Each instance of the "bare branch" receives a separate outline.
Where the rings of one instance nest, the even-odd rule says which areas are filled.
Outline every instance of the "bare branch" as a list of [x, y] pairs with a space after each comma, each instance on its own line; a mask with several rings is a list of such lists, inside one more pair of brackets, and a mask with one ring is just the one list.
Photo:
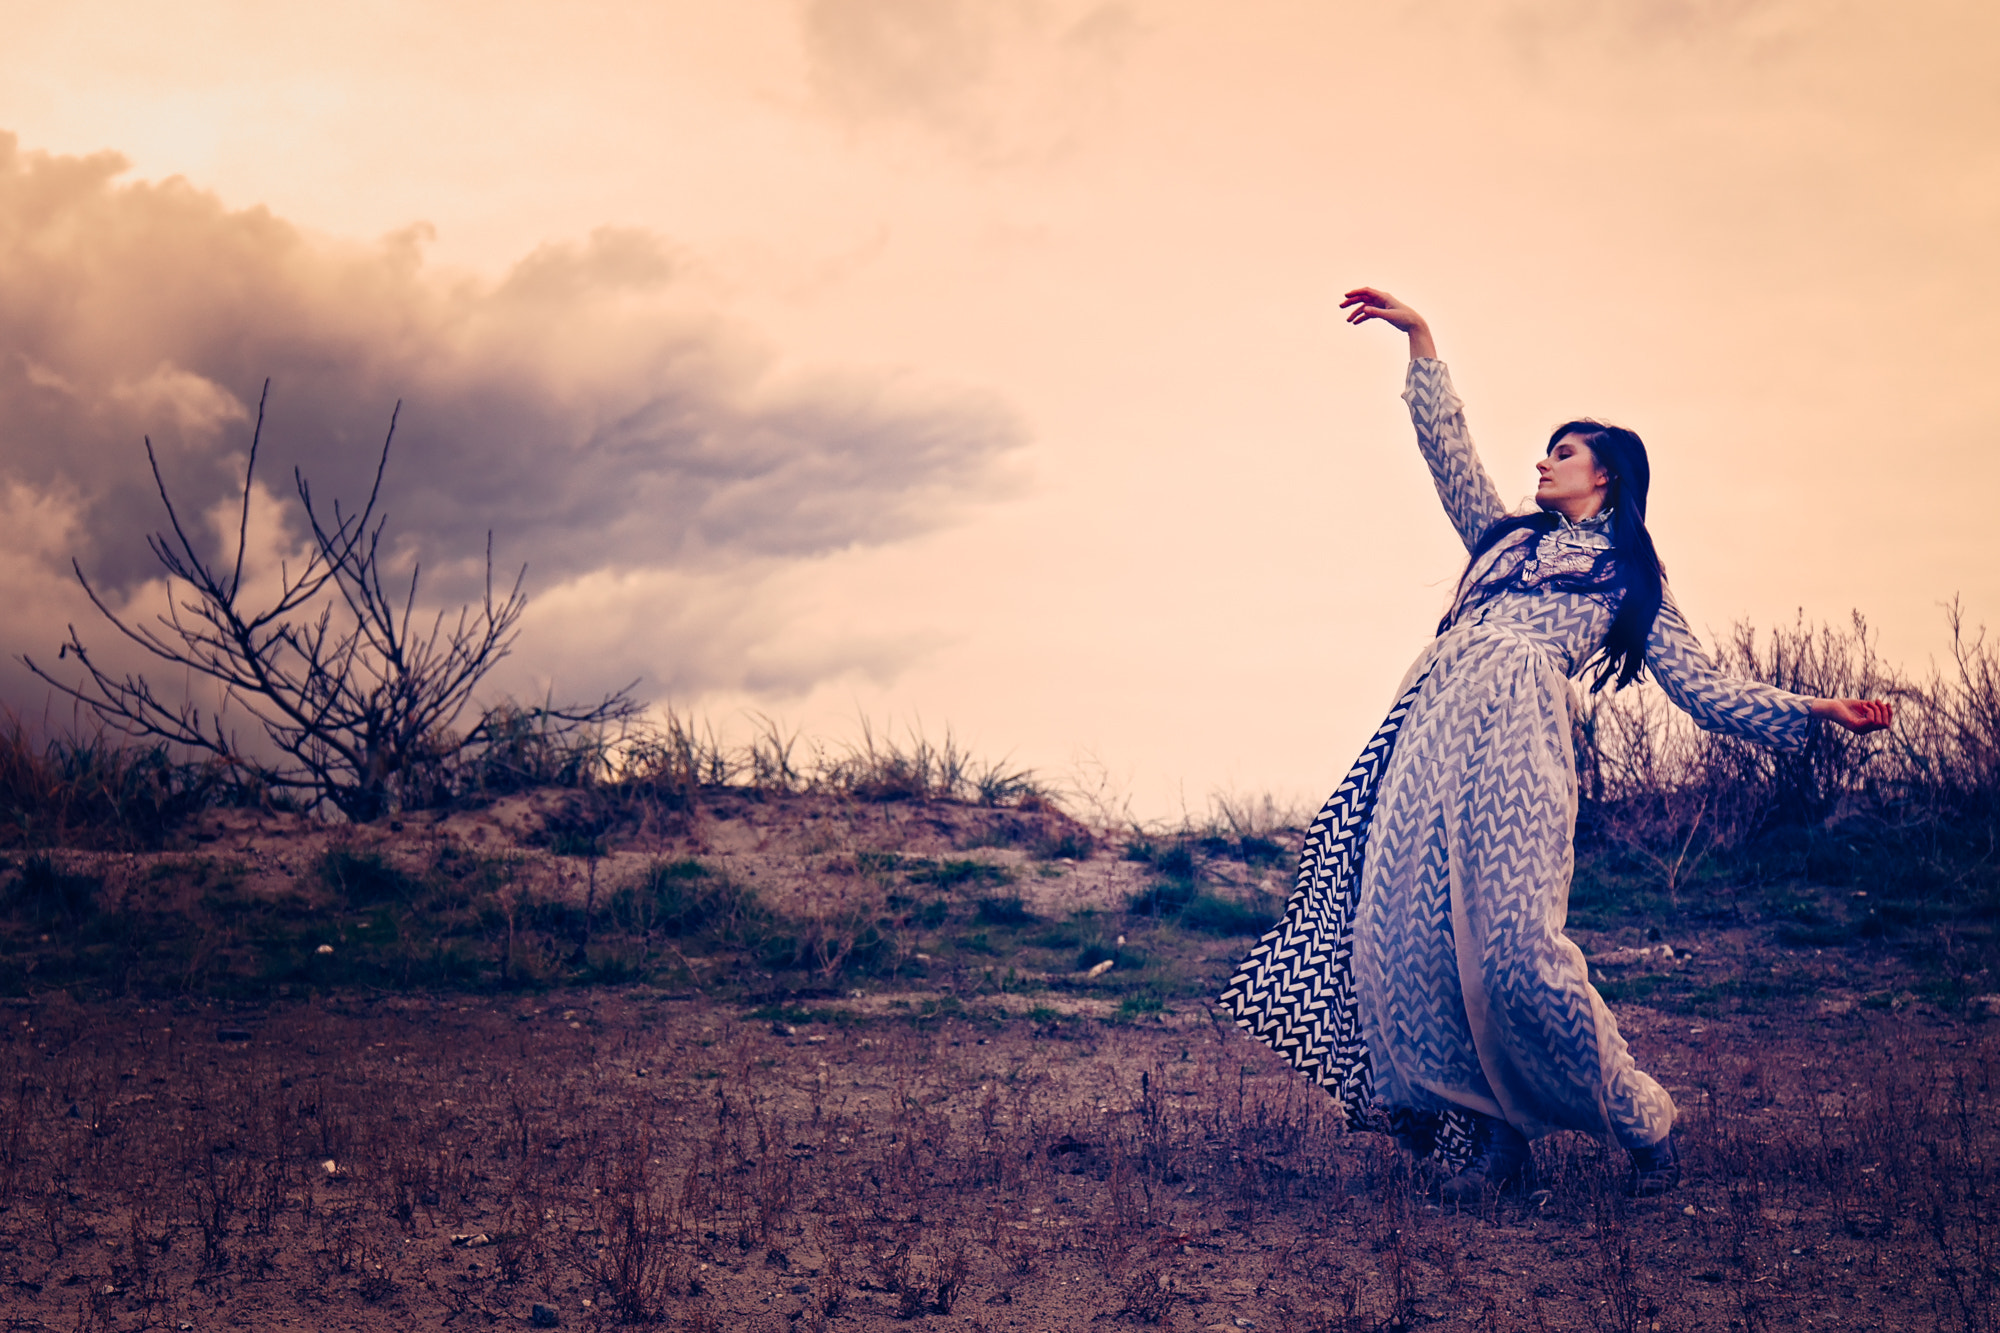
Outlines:
[[261, 390], [257, 417], [248, 454], [239, 523], [239, 544], [230, 586], [230, 597], [232, 601], [240, 588], [243, 563], [247, 546], [247, 530], [253, 491], [254, 470], [264, 422], [270, 382], [267, 376]]

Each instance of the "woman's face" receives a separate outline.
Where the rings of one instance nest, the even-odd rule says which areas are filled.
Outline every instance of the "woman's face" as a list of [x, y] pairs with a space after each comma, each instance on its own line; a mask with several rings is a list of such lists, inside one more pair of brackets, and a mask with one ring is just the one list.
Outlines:
[[1569, 433], [1556, 442], [1536, 466], [1540, 478], [1536, 492], [1536, 502], [1541, 508], [1561, 512], [1574, 522], [1594, 516], [1603, 506], [1610, 476], [1599, 464], [1594, 453], [1582, 436]]

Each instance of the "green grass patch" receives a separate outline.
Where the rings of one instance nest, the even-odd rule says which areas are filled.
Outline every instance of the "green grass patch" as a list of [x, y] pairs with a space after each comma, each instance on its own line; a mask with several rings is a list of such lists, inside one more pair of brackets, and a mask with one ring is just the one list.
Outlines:
[[30, 857], [6, 885], [4, 893], [5, 910], [38, 930], [77, 929], [97, 912], [97, 897], [103, 886], [101, 877], [65, 871], [45, 854]]
[[316, 876], [339, 902], [356, 907], [392, 902], [412, 902], [417, 895], [418, 886], [410, 876], [375, 852], [360, 852], [340, 846], [326, 850], [315, 868]]
[[912, 861], [907, 875], [910, 882], [928, 884], [947, 890], [968, 885], [1005, 883], [1012, 880], [1013, 874], [1005, 867], [970, 859], [953, 859], [940, 862]]
[[1021, 897], [1017, 894], [981, 898], [975, 903], [974, 918], [980, 925], [1007, 927], [1024, 927], [1036, 924], [1039, 918], [1030, 911]]
[[1168, 1013], [1166, 1002], [1156, 994], [1142, 993], [1125, 995], [1120, 1001], [1114, 1015], [1115, 1020], [1129, 1022], [1145, 1016]]
[[1194, 880], [1164, 879], [1149, 885], [1128, 897], [1127, 907], [1132, 914], [1160, 922], [1172, 924], [1190, 932], [1213, 936], [1257, 935], [1269, 928], [1277, 915], [1272, 908], [1243, 902], [1203, 891]]
[[1274, 924], [1274, 914], [1270, 909], [1208, 894], [1198, 894], [1180, 910], [1175, 919], [1183, 929], [1202, 934], [1221, 937], [1231, 936], [1260, 935]]

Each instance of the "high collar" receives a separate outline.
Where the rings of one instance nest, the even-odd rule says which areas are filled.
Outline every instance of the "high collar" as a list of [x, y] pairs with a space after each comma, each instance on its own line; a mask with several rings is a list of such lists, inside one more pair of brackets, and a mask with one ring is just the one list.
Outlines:
[[1558, 517], [1557, 533], [1604, 535], [1608, 534], [1614, 510], [1606, 506], [1590, 517], [1579, 521], [1572, 520], [1558, 510], [1548, 510]]

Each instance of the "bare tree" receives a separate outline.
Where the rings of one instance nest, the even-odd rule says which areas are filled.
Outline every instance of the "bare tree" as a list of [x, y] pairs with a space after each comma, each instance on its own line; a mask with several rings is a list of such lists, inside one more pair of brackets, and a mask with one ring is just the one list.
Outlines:
[[[58, 659], [74, 656], [88, 675], [71, 685], [24, 657], [28, 669], [126, 734], [170, 742], [253, 771], [269, 786], [300, 792], [314, 805], [326, 800], [355, 822], [434, 798], [446, 766], [487, 731], [484, 718], [463, 737], [451, 730], [480, 682], [511, 650], [525, 604], [523, 566], [506, 595], [495, 599], [491, 531], [487, 535], [484, 597], [449, 620], [441, 609], [426, 629], [415, 617], [420, 567], [413, 567], [399, 599], [385, 587], [382, 542], [388, 516], [377, 513], [400, 404], [393, 413], [366, 503], [358, 513], [345, 512], [337, 498], [326, 521], [302, 472], [294, 468], [295, 487], [310, 530], [311, 545], [302, 568], [281, 564], [276, 595], [262, 608], [243, 605], [244, 569], [255, 470], [269, 386], [265, 381], [245, 474], [235, 556], [227, 570], [201, 557], [171, 499], [148, 437], [147, 458], [172, 531], [149, 535], [148, 544], [169, 578], [168, 609], [151, 623], [130, 623], [110, 608], [74, 559], [76, 576], [95, 606], [115, 628], [158, 660], [218, 683], [223, 704], [206, 717], [196, 699], [164, 700], [143, 675], [116, 675], [95, 664], [72, 624]], [[641, 707], [623, 690], [593, 705], [530, 709], [543, 724], [567, 730], [627, 720]], [[231, 702], [250, 714], [283, 759], [267, 764], [244, 750], [222, 716]]]

